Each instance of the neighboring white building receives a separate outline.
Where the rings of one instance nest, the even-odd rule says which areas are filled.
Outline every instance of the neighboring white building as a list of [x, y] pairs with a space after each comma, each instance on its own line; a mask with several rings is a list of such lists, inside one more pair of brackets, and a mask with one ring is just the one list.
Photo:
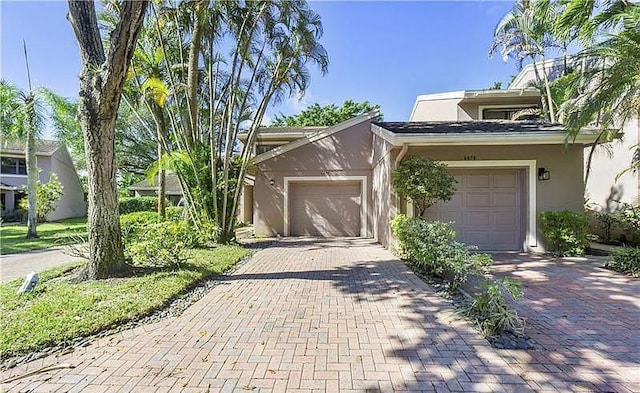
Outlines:
[[[86, 215], [86, 204], [83, 190], [77, 172], [70, 155], [64, 143], [51, 140], [37, 140], [36, 145], [36, 151], [37, 165], [40, 170], [39, 177], [40, 182], [44, 183], [48, 182], [51, 173], [56, 173], [63, 187], [63, 196], [56, 204], [55, 210], [48, 215], [47, 220], [52, 221], [75, 217], [81, 217]], [[21, 198], [26, 197], [27, 174], [24, 150], [25, 146], [21, 143], [5, 143], [0, 149], [0, 201], [2, 205], [2, 216], [8, 216], [13, 214]]]

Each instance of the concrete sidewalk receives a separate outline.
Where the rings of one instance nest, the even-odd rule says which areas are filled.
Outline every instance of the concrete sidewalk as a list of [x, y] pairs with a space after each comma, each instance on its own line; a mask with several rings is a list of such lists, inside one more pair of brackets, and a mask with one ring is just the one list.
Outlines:
[[57, 247], [45, 249], [5, 255], [0, 256], [0, 282], [7, 282], [18, 278], [22, 278], [32, 272], [39, 272], [66, 264], [81, 259], [77, 257], [65, 254], [62, 247]]

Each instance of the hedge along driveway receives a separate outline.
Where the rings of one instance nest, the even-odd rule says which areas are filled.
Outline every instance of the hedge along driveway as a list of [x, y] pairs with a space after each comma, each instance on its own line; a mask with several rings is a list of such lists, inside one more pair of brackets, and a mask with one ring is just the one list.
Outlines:
[[32, 294], [17, 295], [16, 291], [20, 285], [19, 280], [0, 285], [0, 316], [0, 359], [34, 350], [78, 337], [86, 336], [131, 320], [136, 320], [161, 307], [199, 281], [207, 277], [221, 273], [249, 254], [249, 250], [236, 246], [221, 246], [214, 249], [198, 249], [190, 251], [190, 259], [179, 269], [147, 272], [133, 277], [75, 283], [53, 279], [63, 273], [64, 267], [44, 272], [41, 276], [41, 282]]

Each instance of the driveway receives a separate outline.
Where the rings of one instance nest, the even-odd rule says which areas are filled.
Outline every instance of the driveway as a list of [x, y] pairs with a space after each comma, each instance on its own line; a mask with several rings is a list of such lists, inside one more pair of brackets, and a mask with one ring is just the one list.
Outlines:
[[2, 372], [1, 380], [53, 364], [69, 363], [77, 367], [33, 376], [2, 386], [11, 390], [30, 389], [37, 391], [153, 391], [288, 391], [386, 391], [407, 389], [416, 391], [477, 390], [495, 390], [502, 386], [509, 390], [527, 391], [525, 383], [508, 365], [466, 322], [459, 319], [448, 304], [386, 250], [368, 239], [326, 241], [285, 240], [258, 253], [248, 262], [180, 316], [102, 339], [69, 355], [46, 358]]
[[7, 282], [19, 278], [23, 278], [31, 272], [39, 272], [67, 264], [71, 262], [80, 260], [81, 258], [73, 256], [63, 253], [62, 248], [58, 247], [12, 254], [4, 255], [0, 256], [0, 282]]
[[493, 270], [497, 276], [510, 276], [521, 281], [524, 289], [524, 297], [517, 306], [520, 316], [527, 318], [527, 333], [545, 349], [538, 351], [500, 351], [518, 373], [534, 388], [554, 387], [567, 390], [572, 385], [594, 390], [593, 384], [603, 390], [619, 392], [640, 392], [640, 318], [640, 280], [625, 276], [602, 268], [606, 259], [601, 257], [579, 258], [554, 258], [524, 254], [495, 254]]
[[[449, 304], [383, 248], [369, 240], [359, 239], [321, 240], [287, 239], [261, 251], [180, 316], [104, 338], [71, 354], [45, 358], [2, 372], [0, 379], [19, 376], [51, 364], [70, 364], [74, 367], [39, 374], [1, 386], [10, 390], [51, 391], [184, 391], [188, 392], [227, 391], [347, 392], [408, 390], [415, 391], [529, 391], [533, 389], [554, 391], [583, 390], [619, 391], [640, 390], [625, 370], [629, 363], [613, 363], [598, 380], [567, 381], [558, 376], [566, 359], [558, 357], [552, 343], [543, 351], [496, 351], [465, 321], [460, 319]], [[580, 359], [594, 370], [599, 366], [588, 352]], [[538, 384], [540, 374], [550, 382]]]

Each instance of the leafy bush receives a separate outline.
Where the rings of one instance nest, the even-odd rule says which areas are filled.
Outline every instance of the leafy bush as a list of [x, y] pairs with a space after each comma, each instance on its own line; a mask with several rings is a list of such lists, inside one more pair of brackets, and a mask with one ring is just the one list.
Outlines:
[[640, 248], [630, 247], [623, 247], [625, 248], [618, 249], [613, 252], [609, 261], [607, 262], [606, 267], [619, 272], [632, 275], [636, 277], [640, 277]]
[[[37, 222], [45, 222], [47, 215], [55, 210], [55, 204], [63, 195], [63, 188], [62, 184], [59, 180], [57, 174], [51, 173], [48, 182], [44, 184], [38, 180], [37, 185]], [[28, 209], [28, 198], [24, 198], [20, 200], [19, 209], [23, 211], [25, 216]]]
[[159, 223], [146, 225], [144, 232], [138, 234], [137, 239], [133, 241], [125, 247], [127, 255], [131, 260], [134, 265], [141, 265], [161, 267], [172, 266], [177, 266], [187, 259], [187, 250], [198, 245], [198, 234], [185, 222], [164, 221]]
[[590, 242], [590, 236], [588, 220], [585, 214], [571, 211], [547, 211], [540, 213], [541, 230], [544, 237], [547, 250], [553, 253], [564, 256], [577, 255], [583, 255]]
[[126, 214], [134, 212], [149, 211], [157, 211], [157, 197], [125, 197], [119, 199], [119, 214]]
[[420, 218], [409, 218], [404, 215], [398, 215], [391, 222], [392, 230], [399, 243], [401, 257], [409, 260], [421, 270], [427, 274], [438, 276], [450, 275], [454, 289], [464, 282], [469, 274], [483, 274], [492, 261], [490, 256], [486, 254], [472, 254], [473, 248], [454, 240], [456, 235], [450, 224], [436, 221], [431, 221]]
[[183, 207], [173, 206], [167, 206], [165, 209], [165, 220], [170, 221], [178, 221], [183, 220], [184, 216], [184, 212], [185, 212]]
[[617, 215], [607, 212], [602, 212], [594, 211], [593, 214], [594, 217], [597, 221], [602, 232], [602, 239], [606, 242], [610, 242], [612, 238], [612, 233], [614, 228], [618, 222], [618, 218]]
[[640, 236], [640, 208], [631, 204], [623, 203], [622, 210], [616, 213], [617, 223], [625, 232], [630, 238], [622, 239], [625, 241], [634, 241], [637, 243]]
[[508, 296], [517, 301], [522, 295], [521, 283], [517, 281], [506, 278], [495, 280], [487, 280], [482, 285], [482, 293], [477, 295], [466, 311], [468, 315], [476, 319], [482, 333], [486, 336], [494, 335], [504, 331], [508, 331], [518, 334], [522, 334], [524, 330], [524, 320], [519, 318], [516, 310], [509, 309], [505, 297]]
[[120, 221], [121, 231], [125, 240], [134, 237], [144, 228], [149, 225], [157, 223], [159, 220], [157, 212], [147, 211], [142, 211], [140, 212], [136, 212], [120, 215]]
[[453, 176], [448, 173], [446, 164], [428, 159], [423, 157], [411, 156], [404, 160], [392, 173], [391, 183], [393, 188], [400, 197], [407, 197], [413, 201], [417, 216], [422, 216], [427, 208], [440, 201], [449, 201], [456, 191], [454, 185], [456, 181]]

